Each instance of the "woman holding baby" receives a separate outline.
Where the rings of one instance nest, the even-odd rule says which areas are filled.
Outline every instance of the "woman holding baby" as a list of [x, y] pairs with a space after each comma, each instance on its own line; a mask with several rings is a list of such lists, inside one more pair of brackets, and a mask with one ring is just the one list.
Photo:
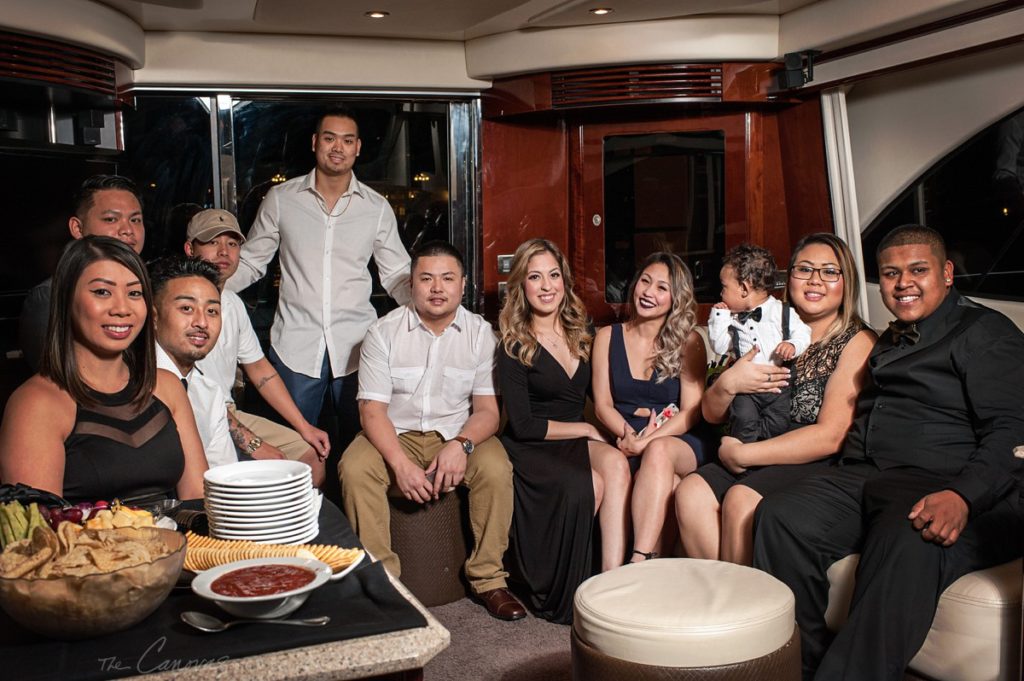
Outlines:
[[830, 461], [832, 455], [838, 451], [852, 421], [856, 399], [866, 379], [866, 361], [877, 337], [856, 314], [859, 285], [853, 257], [847, 245], [833, 234], [820, 233], [807, 236], [796, 245], [789, 265], [786, 298], [810, 330], [810, 346], [796, 359], [793, 370], [753, 361], [759, 347], [751, 350], [725, 371], [705, 393], [701, 410], [706, 421], [720, 424], [729, 418], [731, 403], [740, 395], [775, 394], [789, 388], [789, 428], [776, 436], [749, 443], [725, 436], [719, 448], [719, 462], [704, 465], [680, 484], [675, 493], [676, 514], [686, 555], [697, 558], [721, 559], [743, 564], [751, 563], [754, 513], [761, 499], [775, 490], [785, 487]]

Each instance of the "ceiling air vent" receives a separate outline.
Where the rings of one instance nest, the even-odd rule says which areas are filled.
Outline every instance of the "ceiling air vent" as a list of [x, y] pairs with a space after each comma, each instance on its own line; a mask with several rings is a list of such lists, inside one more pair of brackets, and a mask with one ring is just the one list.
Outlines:
[[83, 90], [113, 98], [116, 94], [115, 65], [113, 59], [91, 50], [43, 38], [0, 31], [0, 79], [25, 83], [33, 82]]
[[675, 64], [596, 69], [552, 74], [552, 104], [555, 109], [632, 103], [643, 104], [686, 101], [717, 102], [722, 101], [722, 64]]

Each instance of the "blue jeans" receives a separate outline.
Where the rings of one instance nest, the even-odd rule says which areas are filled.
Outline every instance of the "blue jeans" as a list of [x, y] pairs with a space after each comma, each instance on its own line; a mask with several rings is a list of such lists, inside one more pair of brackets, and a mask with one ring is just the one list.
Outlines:
[[312, 377], [292, 371], [281, 360], [273, 348], [270, 348], [268, 358], [277, 371], [300, 412], [307, 421], [315, 426], [318, 422], [324, 403], [325, 397], [330, 390], [332, 407], [340, 423], [351, 426], [357, 433], [359, 429], [359, 420], [355, 397], [358, 386], [358, 373], [336, 378], [332, 377], [328, 353], [325, 354], [319, 377]]

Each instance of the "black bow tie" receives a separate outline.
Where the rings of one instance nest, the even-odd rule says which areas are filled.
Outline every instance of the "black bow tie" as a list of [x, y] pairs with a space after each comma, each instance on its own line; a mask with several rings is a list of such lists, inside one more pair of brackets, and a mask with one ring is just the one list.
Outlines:
[[760, 322], [762, 318], [762, 309], [759, 307], [749, 311], [742, 311], [737, 313], [737, 320], [741, 323], [745, 323], [749, 318], [756, 322]]
[[895, 321], [889, 323], [889, 330], [892, 336], [894, 345], [904, 343], [911, 346], [920, 340], [920, 334], [915, 323], [908, 324], [903, 322]]

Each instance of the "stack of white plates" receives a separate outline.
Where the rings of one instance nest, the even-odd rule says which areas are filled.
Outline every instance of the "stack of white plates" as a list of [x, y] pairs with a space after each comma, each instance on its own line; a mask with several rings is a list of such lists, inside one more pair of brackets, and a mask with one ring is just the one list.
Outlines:
[[320, 499], [311, 482], [311, 468], [303, 463], [285, 460], [258, 460], [234, 463], [210, 469], [204, 474], [204, 501], [211, 535], [217, 539], [251, 541], [281, 544], [298, 544], [310, 541], [319, 534], [318, 519]]

